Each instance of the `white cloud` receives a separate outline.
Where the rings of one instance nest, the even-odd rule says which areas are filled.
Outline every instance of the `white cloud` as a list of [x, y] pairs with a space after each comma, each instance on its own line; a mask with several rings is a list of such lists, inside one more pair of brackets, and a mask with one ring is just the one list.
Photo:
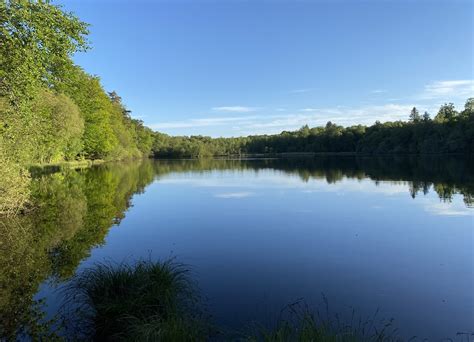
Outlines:
[[385, 104], [387, 105], [376, 105], [357, 107], [342, 107], [326, 108], [306, 110], [307, 114], [301, 113], [266, 117], [266, 120], [257, 120], [245, 127], [251, 132], [255, 130], [264, 133], [275, 133], [284, 130], [293, 130], [307, 124], [311, 127], [325, 125], [327, 121], [346, 126], [357, 124], [363, 124], [368, 125], [372, 124], [377, 120], [382, 122], [406, 119], [414, 105]]
[[374, 89], [376, 90], [372, 90], [371, 93], [374, 94], [378, 94], [387, 93], [387, 90], [381, 89]]
[[[407, 119], [410, 112], [414, 105], [387, 104], [385, 105], [369, 105], [357, 107], [331, 107], [316, 109], [318, 108], [304, 108], [296, 113], [264, 114], [259, 115], [236, 117], [214, 117], [157, 123], [149, 125], [152, 128], [157, 130], [214, 127], [229, 127], [226, 133], [232, 133], [238, 135], [265, 134], [279, 133], [284, 130], [295, 130], [306, 124], [312, 127], [325, 125], [328, 121], [345, 126], [360, 124], [368, 125], [372, 124], [377, 120], [382, 122]], [[417, 105], [420, 111], [429, 110], [433, 108], [423, 108]]]
[[222, 106], [218, 107], [213, 107], [212, 109], [213, 111], [226, 112], [236, 112], [234, 113], [241, 112], [239, 113], [253, 112], [257, 110], [259, 108], [254, 107], [238, 106]]
[[447, 80], [443, 81], [438, 81], [428, 84], [424, 88], [424, 90], [419, 97], [426, 100], [433, 99], [437, 99], [450, 101], [456, 98], [464, 98], [474, 96], [474, 80]]
[[[149, 125], [152, 129], [163, 130], [169, 130], [176, 134], [188, 134], [189, 129], [193, 129], [193, 134], [210, 134], [204, 127], [220, 127], [214, 131], [219, 131], [221, 136], [241, 136], [257, 134], [270, 134], [279, 133], [284, 130], [295, 130], [306, 124], [312, 127], [325, 125], [327, 121], [346, 126], [358, 124], [371, 125], [377, 120], [381, 122], [400, 120], [407, 120], [411, 109], [416, 106], [420, 112], [436, 113], [440, 105], [445, 101], [454, 102], [458, 105], [468, 97], [474, 95], [474, 80], [447, 80], [437, 81], [426, 85], [418, 95], [406, 98], [400, 104], [401, 98], [394, 98], [386, 99], [389, 103], [376, 105], [370, 104], [349, 107], [338, 106], [319, 108], [308, 107], [295, 110], [284, 108], [276, 108], [271, 111], [262, 107], [230, 106], [224, 106], [212, 108], [216, 115], [220, 112], [222, 116], [213, 116], [201, 118], [157, 123]], [[245, 113], [259, 111], [250, 116], [240, 116], [226, 117], [223, 113]], [[374, 89], [373, 93], [383, 93], [385, 89]], [[294, 92], [302, 92], [310, 89], [296, 89]], [[183, 129], [182, 133], [177, 130]], [[203, 128], [201, 132], [198, 128]]]
[[177, 121], [165, 122], [150, 124], [149, 127], [153, 129], [166, 129], [187, 128], [202, 127], [219, 126], [227, 124], [258, 119], [259, 117], [255, 116], [242, 118], [243, 117], [214, 117], [208, 118], [192, 119]]

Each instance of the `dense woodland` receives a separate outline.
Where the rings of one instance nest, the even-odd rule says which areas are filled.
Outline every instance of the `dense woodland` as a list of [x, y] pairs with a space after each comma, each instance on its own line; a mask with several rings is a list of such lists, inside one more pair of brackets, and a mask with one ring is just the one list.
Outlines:
[[16, 212], [29, 197], [30, 169], [32, 165], [87, 160], [119, 160], [152, 156], [159, 158], [188, 158], [265, 153], [316, 152], [345, 152], [371, 154], [394, 153], [474, 153], [474, 99], [467, 100], [465, 108], [458, 112], [451, 103], [443, 105], [432, 120], [427, 112], [421, 116], [416, 108], [406, 115], [411, 120], [375, 124], [369, 127], [359, 125], [344, 127], [328, 122], [326, 126], [312, 128], [305, 126], [296, 131], [278, 134], [230, 138], [213, 138], [200, 136], [174, 137], [148, 129], [140, 120], [133, 119], [117, 92], [107, 92], [101, 85], [99, 77], [88, 74], [72, 62], [72, 54], [88, 50], [88, 26], [73, 15], [46, 1], [11, 0], [0, 2], [0, 213]]

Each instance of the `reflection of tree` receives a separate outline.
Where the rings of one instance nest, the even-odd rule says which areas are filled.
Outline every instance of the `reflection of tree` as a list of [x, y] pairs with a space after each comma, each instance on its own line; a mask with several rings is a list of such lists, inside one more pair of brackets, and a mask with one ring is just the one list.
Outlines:
[[206, 173], [212, 170], [260, 171], [270, 169], [298, 176], [304, 181], [319, 179], [332, 184], [346, 178], [359, 179], [370, 178], [377, 184], [382, 181], [389, 181], [408, 185], [410, 194], [414, 197], [433, 188], [441, 199], [449, 202], [454, 194], [462, 194], [467, 207], [473, 205], [474, 179], [472, 159], [428, 157], [424, 158], [401, 157], [377, 158], [323, 156], [314, 158], [306, 158], [242, 160], [196, 160], [152, 161], [148, 160], [132, 163], [109, 164], [77, 171], [70, 170], [33, 178], [31, 190], [33, 210], [15, 218], [0, 218], [0, 334], [0, 338], [13, 336], [22, 328], [35, 329], [36, 310], [31, 310], [34, 295], [38, 290], [39, 284], [50, 276], [58, 280], [64, 280], [72, 275], [81, 261], [89, 256], [91, 248], [102, 244], [110, 228], [122, 220], [134, 194], [143, 192], [145, 188], [154, 178], [175, 172], [185, 172]]
[[360, 180], [364, 178], [371, 178], [377, 186], [381, 181], [387, 181], [406, 184], [412, 197], [416, 197], [420, 193], [427, 194], [432, 187], [443, 201], [451, 201], [453, 194], [462, 194], [467, 206], [473, 206], [474, 182], [474, 159], [456, 156], [394, 156], [378, 157], [346, 156], [319, 156], [312, 158], [264, 159], [246, 160], [217, 160], [213, 159], [157, 161], [154, 165], [156, 175], [162, 175], [172, 172], [204, 172], [212, 170], [250, 170], [275, 169], [291, 174], [297, 174], [305, 182], [311, 179], [319, 179], [324, 180], [328, 183], [336, 183], [345, 177]]
[[111, 226], [119, 223], [130, 204], [131, 195], [141, 191], [153, 180], [153, 171], [150, 161], [146, 160], [142, 162], [126, 164], [122, 163], [118, 166], [110, 165], [78, 171], [66, 171], [36, 178], [32, 183], [32, 202], [35, 209], [25, 215], [14, 218], [2, 219], [0, 223], [0, 239], [1, 243], [0, 260], [0, 321], [0, 338], [12, 338], [23, 328], [31, 332], [37, 330], [36, 318], [38, 318], [33, 299], [40, 283], [52, 275], [59, 279], [65, 279], [72, 275], [80, 262], [89, 255], [91, 248], [102, 244], [107, 233]]

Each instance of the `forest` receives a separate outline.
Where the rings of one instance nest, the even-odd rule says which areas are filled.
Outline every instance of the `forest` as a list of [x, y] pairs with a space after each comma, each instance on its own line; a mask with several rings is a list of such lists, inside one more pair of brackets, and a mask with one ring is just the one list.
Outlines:
[[90, 47], [88, 39], [88, 25], [74, 15], [47, 1], [10, 0], [0, 2], [0, 213], [14, 213], [21, 209], [30, 196], [31, 166], [68, 162], [72, 163], [87, 160], [121, 160], [146, 157], [165, 158], [193, 158], [253, 154], [343, 152], [367, 154], [402, 153], [418, 154], [431, 153], [474, 153], [474, 98], [467, 99], [464, 110], [456, 111], [453, 104], [444, 104], [432, 119], [428, 113], [420, 114], [416, 108], [406, 115], [410, 120], [383, 123], [377, 122], [369, 127], [360, 125], [345, 127], [328, 122], [325, 127], [303, 127], [296, 131], [285, 131], [279, 134], [228, 138], [214, 138], [202, 136], [171, 136], [150, 130], [142, 121], [134, 119], [118, 94], [104, 89], [98, 76], [90, 75], [72, 61], [74, 53], [87, 51]]

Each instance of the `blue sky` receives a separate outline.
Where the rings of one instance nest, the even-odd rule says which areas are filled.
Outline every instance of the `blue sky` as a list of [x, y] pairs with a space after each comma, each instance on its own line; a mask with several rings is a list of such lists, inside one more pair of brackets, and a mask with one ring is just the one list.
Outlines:
[[134, 115], [154, 129], [174, 135], [189, 135], [234, 136], [277, 132], [298, 128], [306, 123], [312, 126], [323, 125], [329, 120], [342, 125], [407, 118], [411, 107], [416, 106], [433, 114], [442, 102], [453, 102], [460, 108], [467, 97], [474, 96], [473, 67], [473, 1], [445, 1], [383, 1], [336, 0], [332, 1], [198, 1], [161, 1], [64, 0], [56, 1], [90, 24], [92, 50], [75, 56], [75, 61], [90, 73], [99, 75], [106, 90], [116, 90]]

